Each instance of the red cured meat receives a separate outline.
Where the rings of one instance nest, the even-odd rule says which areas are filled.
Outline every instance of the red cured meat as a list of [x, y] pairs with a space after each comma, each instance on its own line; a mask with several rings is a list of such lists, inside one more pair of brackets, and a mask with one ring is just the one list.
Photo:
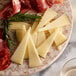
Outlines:
[[47, 4], [50, 6], [54, 4], [55, 4], [63, 3], [63, 0], [46, 0]]
[[2, 36], [3, 30], [4, 29], [0, 28], [0, 39], [2, 39]]
[[61, 3], [63, 3], [63, 0], [55, 0], [55, 2], [56, 4]]
[[39, 9], [39, 12], [43, 12], [49, 7], [46, 2], [46, 0], [36, 0], [38, 9]]
[[21, 11], [20, 9], [21, 14], [22, 14], [30, 10], [31, 7], [29, 1], [25, 0], [20, 0], [21, 2]]
[[11, 62], [10, 61], [10, 56], [9, 49], [7, 48], [2, 48], [0, 51], [0, 71], [4, 70], [4, 69], [8, 68]]
[[37, 6], [37, 1], [35, 0], [29, 0], [31, 7], [34, 11], [39, 12], [39, 10]]
[[30, 1], [28, 0], [20, 0], [20, 1], [22, 5], [22, 7], [31, 8]]
[[0, 40], [0, 71], [4, 70], [4, 69], [8, 68], [11, 62], [10, 61], [10, 55], [7, 43], [5, 42], [1, 39]]
[[21, 5], [19, 0], [12, 0], [13, 10], [14, 8], [14, 14], [18, 13], [19, 11], [20, 13]]
[[9, 18], [9, 17], [14, 15], [12, 5], [11, 1], [10, 3], [9, 3], [5, 6], [3, 10], [0, 11], [0, 16], [5, 19]]

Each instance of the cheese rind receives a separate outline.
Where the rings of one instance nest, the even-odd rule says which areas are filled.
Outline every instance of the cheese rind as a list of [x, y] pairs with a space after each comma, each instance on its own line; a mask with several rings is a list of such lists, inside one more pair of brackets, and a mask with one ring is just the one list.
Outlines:
[[49, 36], [37, 49], [40, 56], [45, 58], [49, 50], [55, 39], [59, 31], [59, 29], [58, 29], [53, 33], [51, 33], [53, 34]]
[[56, 17], [57, 15], [57, 13], [50, 8], [48, 8], [44, 14], [43, 16], [36, 29], [37, 30], [45, 25], [50, 21]]
[[30, 37], [28, 42], [28, 46], [29, 58], [29, 67], [35, 67], [41, 65], [41, 61], [39, 57], [38, 52], [36, 48], [32, 38], [30, 33]]
[[58, 18], [45, 26], [45, 27], [39, 29], [38, 31], [43, 31], [50, 30], [54, 28], [62, 27], [70, 24], [69, 18], [68, 18], [66, 14], [64, 14]]
[[24, 57], [26, 52], [27, 44], [27, 43], [29, 39], [29, 35], [31, 28], [29, 28], [29, 29], [26, 33], [24, 37], [19, 45], [14, 53], [11, 58], [11, 61], [19, 64], [23, 64]]

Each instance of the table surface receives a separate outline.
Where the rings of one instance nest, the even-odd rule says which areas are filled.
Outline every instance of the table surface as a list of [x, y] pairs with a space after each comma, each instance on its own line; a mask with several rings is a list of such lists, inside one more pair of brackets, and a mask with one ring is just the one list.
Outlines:
[[76, 57], [76, 25], [75, 27], [76, 21], [75, 23], [76, 19], [76, 7], [75, 3], [76, 5], [76, 0], [71, 0], [72, 5], [73, 9], [73, 20], [74, 18], [73, 22], [74, 20], [74, 25], [72, 35], [69, 43], [63, 54], [61, 56], [55, 63], [48, 68], [43, 71], [40, 72], [33, 75], [30, 76], [60, 76], [60, 72], [63, 66], [68, 60], [73, 58]]

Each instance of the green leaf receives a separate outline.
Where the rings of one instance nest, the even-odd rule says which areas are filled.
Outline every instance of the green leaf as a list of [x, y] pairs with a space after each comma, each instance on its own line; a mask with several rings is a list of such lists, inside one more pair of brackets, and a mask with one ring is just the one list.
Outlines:
[[40, 19], [42, 17], [36, 14], [32, 15], [33, 14], [21, 14], [19, 13], [9, 18], [9, 21], [22, 22], [32, 20], [30, 21], [34, 21], [36, 19]]

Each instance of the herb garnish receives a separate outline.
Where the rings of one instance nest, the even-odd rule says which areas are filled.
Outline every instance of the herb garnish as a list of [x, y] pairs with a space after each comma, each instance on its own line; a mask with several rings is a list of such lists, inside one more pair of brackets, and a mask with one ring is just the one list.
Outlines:
[[4, 26], [3, 27], [3, 38], [8, 44], [9, 48], [11, 48], [11, 47], [14, 43], [10, 38], [8, 34], [8, 30], [9, 32], [8, 28], [10, 25], [10, 23], [11, 21], [16, 22], [20, 22], [31, 21], [35, 21], [36, 19], [40, 19], [42, 17], [40, 16], [39, 16], [35, 14], [36, 15], [28, 14], [24, 14], [26, 13], [22, 14], [19, 13], [15, 15], [6, 20], [7, 19], [2, 19], [0, 25]]
[[9, 18], [9, 21], [21, 22], [30, 21], [28, 20], [35, 21], [36, 19], [40, 19], [42, 17], [36, 14], [24, 14], [26, 13], [22, 14], [19, 13]]
[[8, 34], [8, 28], [10, 24], [9, 21], [4, 19], [2, 22], [3, 28], [3, 39], [8, 43], [9, 49], [12, 45], [11, 42], [12, 42]]

